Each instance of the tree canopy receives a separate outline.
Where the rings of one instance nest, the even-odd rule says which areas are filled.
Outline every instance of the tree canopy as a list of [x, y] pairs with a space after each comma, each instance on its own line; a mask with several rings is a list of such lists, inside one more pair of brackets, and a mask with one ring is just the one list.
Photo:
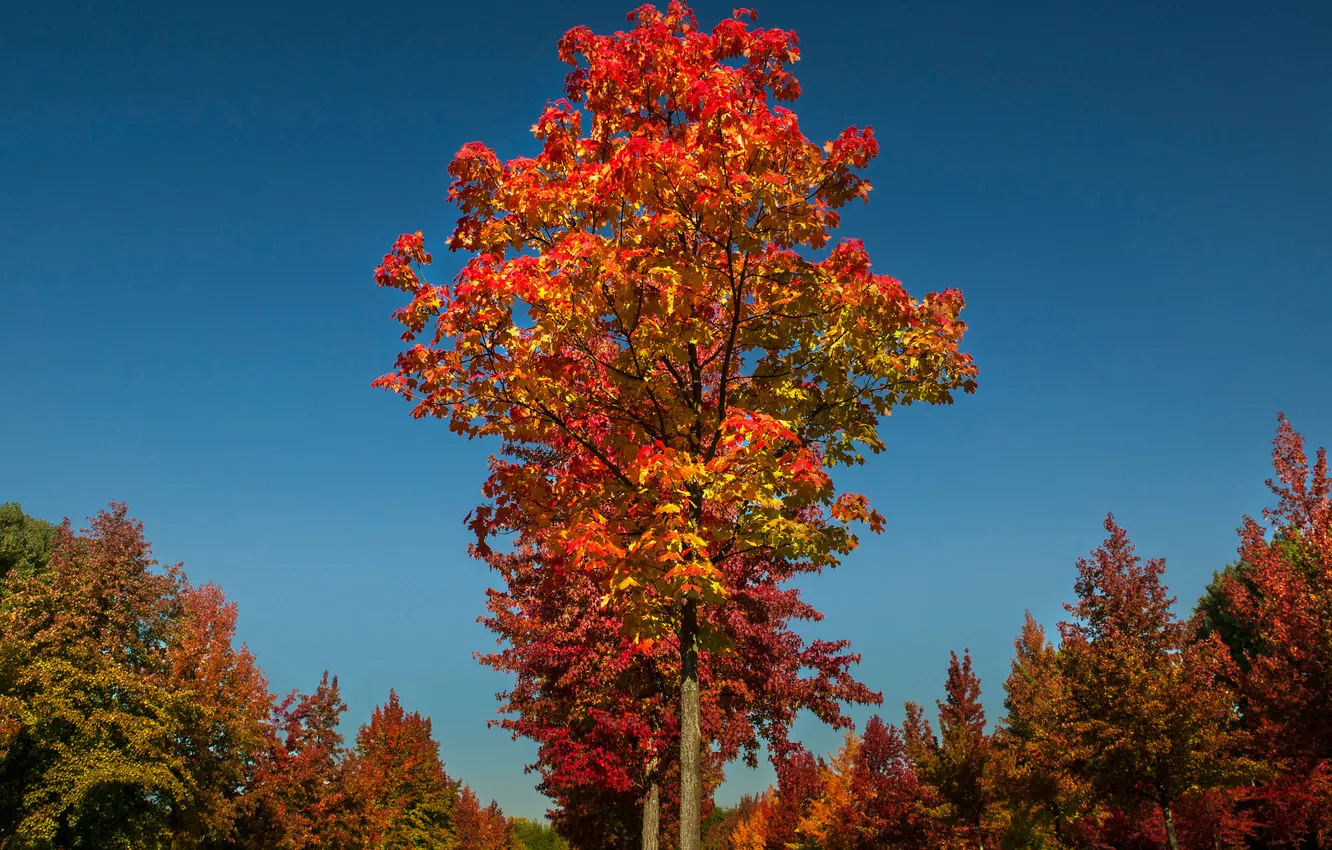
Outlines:
[[574, 68], [566, 77], [565, 99], [548, 105], [532, 128], [541, 152], [504, 161], [480, 141], [464, 145], [451, 163], [450, 199], [462, 212], [448, 246], [471, 256], [450, 285], [431, 284], [423, 276], [432, 259], [421, 232], [401, 235], [376, 271], [378, 284], [403, 290], [411, 301], [395, 313], [411, 346], [376, 384], [414, 401], [413, 416], [445, 418], [461, 435], [500, 437], [506, 456], [494, 462], [473, 522], [483, 556], [493, 535], [508, 533], [595, 576], [605, 597], [622, 599], [628, 634], [651, 639], [674, 635], [681, 652], [680, 753], [685, 848], [698, 848], [701, 792], [698, 680], [699, 604], [726, 605], [723, 562], [754, 552], [801, 563], [810, 571], [835, 564], [858, 542], [849, 525], [859, 520], [880, 531], [882, 519], [861, 495], [837, 491], [826, 467], [863, 461], [862, 450], [881, 451], [880, 420], [900, 404], [951, 402], [955, 391], [974, 391], [976, 367], [961, 350], [963, 298], [954, 289], [913, 299], [897, 279], [873, 271], [863, 241], [842, 238], [819, 259], [841, 219], [836, 211], [871, 188], [859, 173], [879, 151], [872, 129], [852, 127], [820, 146], [807, 138], [789, 107], [801, 91], [787, 67], [800, 56], [794, 33], [746, 25], [747, 9], [703, 31], [690, 7], [675, 0], [663, 11], [644, 5], [628, 15], [633, 28], [605, 36], [577, 26], [560, 39], [559, 57]]

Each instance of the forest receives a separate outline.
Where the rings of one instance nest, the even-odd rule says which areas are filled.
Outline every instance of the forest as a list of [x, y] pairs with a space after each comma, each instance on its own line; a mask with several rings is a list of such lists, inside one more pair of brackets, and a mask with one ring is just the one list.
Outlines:
[[[428, 282], [433, 259], [423, 230], [401, 232], [373, 272], [373, 283], [406, 299], [391, 315], [405, 348], [373, 386], [407, 400], [412, 418], [493, 449], [464, 551], [440, 552], [494, 579], [475, 609], [498, 647], [477, 660], [508, 678], [494, 724], [536, 745], [535, 787], [551, 801], [546, 822], [509, 817], [447, 771], [440, 752], [470, 729], [438, 729], [391, 691], [351, 735], [336, 675], [310, 671], [311, 691], [273, 694], [255, 655], [237, 640], [237, 608], [214, 583], [192, 584], [182, 564], [157, 563], [143, 526], [117, 501], [79, 527], [28, 516], [17, 501], [0, 507], [0, 849], [547, 850], [868, 850], [1332, 848], [1332, 486], [1325, 449], [1307, 453], [1303, 437], [1277, 413], [1269, 505], [1239, 521], [1237, 553], [1190, 608], [1169, 594], [1163, 557], [1137, 555], [1128, 531], [1106, 514], [1103, 543], [1091, 553], [1071, 552], [1066, 617], [1050, 634], [1030, 615], [1016, 623], [1001, 716], [987, 718], [968, 646], [939, 661], [946, 699], [874, 715], [858, 730], [848, 711], [882, 704], [881, 683], [860, 681], [850, 641], [808, 638], [806, 628], [824, 617], [800, 592], [889, 525], [866, 495], [841, 489], [836, 468], [881, 469], [891, 415], [919, 404], [949, 406], [978, 391], [981, 368], [963, 347], [965, 298], [954, 287], [915, 298], [897, 278], [874, 271], [865, 242], [840, 233], [842, 208], [872, 191], [863, 173], [881, 149], [873, 127], [850, 126], [821, 145], [807, 138], [789, 104], [800, 97], [796, 33], [757, 26], [757, 13], [742, 8], [707, 31], [685, 3], [630, 11], [627, 29], [605, 36], [579, 25], [559, 39], [566, 97], [547, 103], [530, 130], [539, 152], [506, 160], [482, 141], [465, 143], [447, 166], [457, 223], [443, 244], [457, 258], [450, 283]], [[777, 783], [728, 807], [715, 802], [728, 768], [769, 758]], [[792, 732], [802, 714], [845, 733], [836, 753], [812, 753]], [[383, 462], [434, 473], [435, 456], [401, 454]]]

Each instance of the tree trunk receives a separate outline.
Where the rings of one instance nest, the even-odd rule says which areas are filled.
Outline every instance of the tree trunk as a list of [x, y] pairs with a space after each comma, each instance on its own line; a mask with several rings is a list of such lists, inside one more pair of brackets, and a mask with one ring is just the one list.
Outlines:
[[659, 850], [660, 792], [657, 776], [657, 759], [653, 758], [649, 765], [647, 782], [648, 790], [643, 802], [641, 844], [641, 850]]
[[1168, 803], [1163, 803], [1162, 808], [1163, 816], [1166, 829], [1168, 844], [1170, 850], [1179, 850], [1179, 845], [1177, 840], [1172, 810]]
[[679, 632], [682, 672], [680, 716], [681, 737], [680, 762], [681, 773], [680, 788], [679, 850], [701, 850], [701, 747], [697, 601], [690, 599], [684, 602]]

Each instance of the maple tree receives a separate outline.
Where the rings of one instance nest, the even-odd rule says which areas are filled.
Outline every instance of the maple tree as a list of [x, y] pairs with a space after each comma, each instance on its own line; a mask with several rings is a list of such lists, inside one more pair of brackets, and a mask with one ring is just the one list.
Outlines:
[[945, 820], [964, 835], [967, 843], [983, 848], [983, 826], [989, 806], [990, 789], [986, 787], [985, 775], [991, 752], [991, 740], [985, 729], [985, 713], [980, 701], [980, 683], [973, 670], [969, 650], [964, 650], [962, 661], [951, 651], [946, 684], [946, 700], [938, 702], [939, 737], [935, 736], [920, 706], [909, 701], [906, 705], [906, 744], [918, 773], [947, 809]]
[[329, 850], [356, 846], [349, 834], [356, 826], [355, 800], [349, 797], [342, 768], [345, 756], [343, 737], [338, 730], [339, 718], [346, 710], [336, 679], [325, 672], [314, 692], [305, 695], [295, 689], [272, 707], [267, 750], [261, 754], [250, 788], [247, 814], [240, 826], [244, 846], [279, 848], [283, 850]]
[[526, 737], [538, 743], [539, 789], [558, 805], [550, 817], [561, 835], [581, 847], [637, 846], [640, 836], [655, 838], [659, 824], [660, 786], [666, 772], [661, 756], [677, 728], [661, 680], [666, 675], [657, 658], [667, 647], [643, 647], [624, 635], [614, 609], [597, 605], [601, 594], [591, 577], [565, 569], [560, 560], [537, 558], [534, 553], [490, 554], [486, 558], [504, 578], [504, 588], [488, 590], [488, 616], [481, 619], [507, 646], [498, 652], [480, 656], [482, 663], [515, 675], [514, 687], [500, 695], [505, 718], [496, 722], [516, 736]]
[[1195, 626], [1175, 617], [1163, 582], [1164, 558], [1141, 562], [1123, 529], [1109, 515], [1103, 524], [1109, 536], [1090, 558], [1078, 559], [1077, 602], [1065, 606], [1076, 620], [1061, 623], [1060, 669], [1066, 694], [1064, 706], [1071, 732], [1079, 741], [1089, 782], [1108, 800], [1130, 809], [1145, 803], [1159, 807], [1170, 848], [1179, 850], [1172, 807], [1190, 791], [1225, 787], [1240, 781], [1234, 696], [1224, 682], [1232, 672], [1230, 655], [1218, 636], [1196, 639]]
[[1244, 725], [1252, 741], [1252, 752], [1272, 769], [1262, 791], [1266, 835], [1272, 842], [1332, 841], [1332, 731], [1325, 719], [1332, 715], [1332, 482], [1329, 478], [1326, 449], [1320, 448], [1311, 463], [1302, 438], [1280, 413], [1272, 454], [1275, 477], [1266, 482], [1278, 501], [1261, 515], [1272, 531], [1247, 515], [1240, 530], [1240, 562], [1216, 581], [1201, 607], [1211, 627], [1228, 639], [1242, 670], [1237, 676], [1243, 698]]
[[1096, 830], [1095, 796], [1085, 775], [1086, 749], [1069, 724], [1068, 697], [1057, 652], [1046, 636], [1044, 630], [1028, 612], [1015, 645], [1015, 654], [1005, 686], [1005, 716], [998, 722], [994, 737], [995, 750], [992, 762], [1004, 833], [1024, 843], [1077, 846], [1078, 836]]
[[174, 746], [182, 753], [183, 775], [190, 790], [190, 805], [173, 807], [170, 827], [174, 836], [201, 836], [214, 843], [230, 837], [247, 804], [243, 794], [254, 776], [255, 765], [267, 747], [270, 731], [266, 723], [272, 699], [266, 680], [248, 647], [234, 648], [237, 609], [214, 584], [183, 588], [177, 623], [167, 648], [168, 680], [166, 686], [173, 723]]
[[[504, 588], [489, 590], [487, 626], [509, 645], [482, 658], [483, 663], [516, 674], [515, 686], [501, 697], [509, 715], [498, 724], [539, 744], [537, 767], [542, 775], [541, 789], [559, 804], [551, 816], [562, 835], [581, 846], [626, 846], [656, 840], [654, 821], [653, 796], [677, 799], [679, 765], [672, 756], [679, 729], [663, 684], [679, 678], [679, 653], [671, 637], [651, 644], [627, 637], [616, 605], [599, 606], [600, 589], [588, 574], [569, 570], [561, 560], [526, 552], [507, 554], [492, 552], [486, 558], [504, 578]], [[801, 600], [798, 590], [776, 586], [794, 570], [791, 564], [749, 556], [727, 560], [723, 569], [730, 606], [703, 610], [709, 633], [730, 643], [734, 651], [701, 653], [701, 735], [710, 745], [704, 784], [708, 790], [720, 781], [723, 765], [740, 755], [754, 765], [763, 740], [778, 754], [790, 748], [789, 731], [799, 710], [806, 709], [836, 728], [849, 727], [841, 702], [876, 703], [879, 697], [852, 678], [848, 668], [858, 660], [845, 641], [805, 641], [789, 627], [792, 620], [818, 620], [822, 615]], [[662, 834], [673, 835], [676, 824], [668, 817], [659, 823]]]
[[406, 713], [393, 690], [388, 701], [374, 710], [369, 721], [357, 732], [355, 747], [343, 768], [348, 797], [357, 801], [363, 812], [358, 831], [361, 844], [368, 850], [450, 849], [456, 842], [452, 815], [457, 802], [459, 783], [446, 776], [429, 720], [416, 712]]
[[861, 451], [883, 449], [878, 423], [897, 404], [951, 402], [954, 390], [975, 390], [973, 360], [960, 352], [962, 296], [951, 289], [916, 300], [892, 277], [873, 273], [863, 243], [845, 239], [819, 261], [800, 251], [824, 249], [843, 205], [871, 188], [858, 173], [878, 152], [872, 130], [852, 127], [821, 147], [806, 139], [793, 112], [772, 102], [797, 98], [800, 87], [786, 67], [799, 56], [794, 33], [746, 26], [747, 9], [704, 32], [689, 7], [673, 1], [664, 12], [645, 5], [629, 15], [633, 28], [604, 37], [578, 26], [561, 38], [558, 55], [571, 66], [564, 100], [548, 105], [533, 128], [541, 153], [504, 162], [481, 142], [464, 145], [451, 164], [450, 198], [462, 210], [449, 247], [472, 255], [451, 285], [428, 284], [420, 270], [431, 262], [421, 233], [402, 235], [376, 271], [377, 283], [406, 291], [412, 301], [395, 313], [412, 345], [377, 383], [414, 401], [413, 415], [446, 418], [459, 434], [501, 437], [509, 453], [495, 464], [473, 524], [484, 546], [491, 535], [508, 532], [578, 563], [625, 603], [630, 626], [651, 637], [675, 634], [681, 653], [680, 749], [682, 847], [697, 850], [702, 802], [698, 689], [699, 606], [724, 603], [721, 563], [741, 553], [763, 551], [817, 568], [834, 564], [857, 544], [849, 522], [883, 523], [861, 495], [837, 492], [825, 467], [862, 461]]
[[476, 794], [469, 786], [464, 786], [456, 802], [455, 817], [458, 850], [518, 850], [514, 828], [504, 816], [497, 803], [493, 799], [488, 806], [482, 807]]

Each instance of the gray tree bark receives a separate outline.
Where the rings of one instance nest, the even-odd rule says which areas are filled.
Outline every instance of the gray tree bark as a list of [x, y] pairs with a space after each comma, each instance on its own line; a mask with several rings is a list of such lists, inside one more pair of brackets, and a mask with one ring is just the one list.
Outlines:
[[680, 718], [681, 732], [680, 756], [681, 774], [680, 801], [679, 850], [701, 850], [701, 762], [700, 697], [698, 659], [698, 621], [697, 602], [691, 599], [684, 602], [679, 631], [682, 673]]
[[641, 838], [641, 850], [659, 850], [660, 799], [659, 787], [656, 775], [656, 758], [649, 765], [648, 791], [644, 799]]
[[1168, 843], [1170, 850], [1179, 850], [1172, 810], [1169, 804], [1162, 804], [1163, 817], [1166, 829]]

